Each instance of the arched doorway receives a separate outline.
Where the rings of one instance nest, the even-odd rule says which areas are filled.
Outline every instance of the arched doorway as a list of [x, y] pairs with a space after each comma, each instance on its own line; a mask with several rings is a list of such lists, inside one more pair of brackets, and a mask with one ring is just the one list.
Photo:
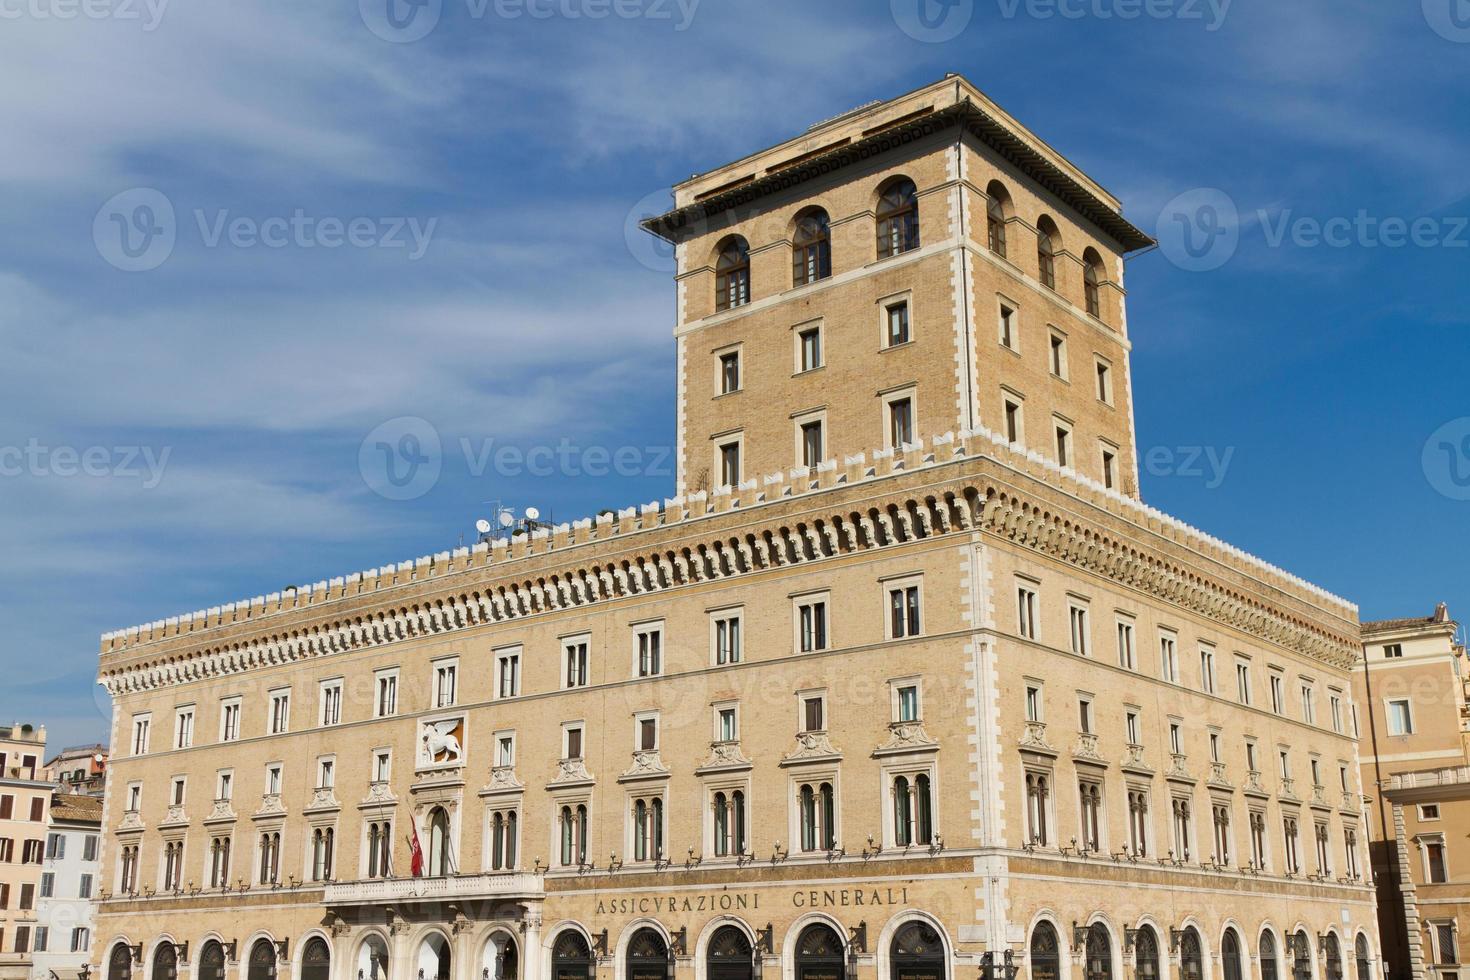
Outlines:
[[1242, 980], [1241, 947], [1238, 935], [1233, 928], [1227, 928], [1222, 936], [1221, 952], [1224, 980]]
[[1030, 980], [1059, 980], [1060, 959], [1058, 934], [1049, 922], [1041, 921], [1034, 927], [1029, 946]]
[[449, 980], [451, 973], [451, 954], [449, 942], [443, 935], [436, 932], [426, 936], [420, 946], [416, 975], [412, 980]]
[[1278, 974], [1276, 947], [1272, 934], [1268, 931], [1263, 931], [1259, 941], [1259, 956], [1261, 976], [1261, 980], [1277, 980]]
[[1159, 946], [1157, 934], [1152, 927], [1145, 925], [1139, 928], [1135, 937], [1135, 964], [1138, 980], [1159, 980]]
[[916, 920], [902, 925], [895, 935], [890, 950], [890, 980], [946, 980], [946, 958], [943, 943], [937, 931], [927, 922]]
[[369, 934], [359, 948], [356, 974], [353, 980], [388, 980], [389, 955], [387, 946], [383, 938], [375, 934]]
[[120, 942], [113, 947], [108, 960], [107, 980], [131, 980], [132, 974], [133, 958], [132, 949], [124, 943]]
[[225, 980], [226, 960], [223, 946], [218, 940], [210, 940], [205, 943], [200, 952], [199, 967], [199, 980]]
[[795, 980], [845, 980], [844, 942], [832, 928], [823, 924], [812, 924], [803, 930], [797, 941], [795, 968]]
[[325, 940], [318, 936], [308, 940], [303, 949], [301, 967], [300, 980], [328, 980], [330, 973], [330, 955], [329, 948]]
[[552, 980], [586, 980], [595, 974], [595, 965], [589, 945], [583, 936], [577, 931], [569, 929], [562, 932], [555, 941], [552, 952]]
[[1369, 945], [1365, 934], [1359, 933], [1355, 939], [1356, 980], [1371, 980], [1371, 969]]
[[1343, 980], [1343, 968], [1340, 944], [1337, 935], [1330, 931], [1326, 937], [1325, 948], [1325, 963], [1327, 980]]
[[1202, 948], [1199, 933], [1193, 926], [1185, 928], [1180, 938], [1180, 959], [1182, 980], [1203, 980]]
[[634, 933], [629, 942], [625, 956], [625, 980], [666, 980], [669, 975], [669, 950], [666, 942], [658, 932], [650, 928], [643, 928]]
[[719, 927], [711, 937], [706, 954], [707, 980], [754, 980], [753, 947], [743, 930], [732, 925]]
[[491, 935], [485, 945], [482, 958], [481, 980], [516, 980], [519, 976], [519, 958], [517, 942], [509, 933], [498, 932]]
[[1088, 931], [1086, 943], [1086, 964], [1085, 968], [1086, 980], [1112, 980], [1112, 954], [1110, 933], [1102, 922], [1092, 924]]
[[163, 942], [158, 945], [154, 952], [151, 974], [152, 980], [176, 980], [177, 974], [177, 952], [172, 942]]
[[266, 939], [259, 939], [253, 945], [249, 953], [247, 972], [248, 980], [274, 980], [277, 973], [277, 950], [274, 943]]
[[427, 818], [427, 829], [428, 845], [426, 859], [426, 875], [430, 877], [444, 877], [450, 873], [453, 863], [450, 853], [450, 823], [447, 811], [442, 807], [436, 806], [429, 811]]
[[1291, 936], [1292, 974], [1293, 980], [1312, 980], [1312, 971], [1309, 940], [1306, 930], [1299, 930]]

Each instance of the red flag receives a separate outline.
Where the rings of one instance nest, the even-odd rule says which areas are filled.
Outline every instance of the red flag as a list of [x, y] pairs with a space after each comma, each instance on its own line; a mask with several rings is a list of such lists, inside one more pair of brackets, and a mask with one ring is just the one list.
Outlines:
[[411, 858], [411, 873], [413, 877], [422, 877], [424, 872], [424, 857], [417, 832], [416, 821], [410, 816], [410, 822], [412, 833], [410, 840]]

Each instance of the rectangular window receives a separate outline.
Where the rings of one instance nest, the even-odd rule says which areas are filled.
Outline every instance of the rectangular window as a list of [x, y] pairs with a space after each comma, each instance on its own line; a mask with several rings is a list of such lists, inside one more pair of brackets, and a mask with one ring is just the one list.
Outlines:
[[1445, 845], [1442, 839], [1424, 841], [1424, 852], [1426, 868], [1426, 878], [1429, 883], [1446, 883], [1448, 879]]
[[1125, 737], [1129, 745], [1140, 745], [1141, 734], [1139, 713], [1134, 710], [1127, 710], [1125, 717]]
[[340, 679], [323, 682], [320, 689], [321, 709], [321, 725], [325, 727], [337, 725], [341, 722], [342, 694], [342, 683]]
[[318, 760], [318, 768], [317, 789], [333, 789], [335, 782], [335, 761], [331, 758], [323, 758]]
[[283, 778], [283, 768], [281, 764], [275, 763], [267, 766], [265, 783], [267, 794], [276, 795], [281, 794]]
[[228, 801], [232, 799], [232, 772], [227, 770], [217, 773], [217, 783], [215, 800], [219, 801]]
[[1050, 336], [1049, 349], [1049, 363], [1051, 374], [1055, 377], [1064, 380], [1068, 378], [1067, 367], [1067, 359], [1066, 340], [1065, 336], [1053, 331]]
[[888, 305], [885, 309], [887, 330], [886, 331], [886, 346], [892, 347], [907, 343], [911, 340], [908, 303], [904, 301]]
[[1113, 394], [1111, 368], [1109, 363], [1099, 358], [1096, 362], [1096, 393], [1098, 400], [1110, 405], [1113, 403]]
[[1385, 659], [1392, 659], [1401, 658], [1403, 654], [1402, 644], [1389, 644], [1384, 646], [1383, 651]]
[[45, 926], [36, 926], [34, 942], [32, 949], [33, 952], [47, 952], [49, 944], [49, 927]]
[[457, 660], [438, 662], [434, 664], [434, 674], [435, 708], [441, 708], [453, 706], [457, 699]]
[[743, 615], [738, 611], [716, 613], [713, 618], [713, 635], [714, 659], [717, 666], [737, 663], [742, 660], [742, 627]]
[[175, 748], [180, 750], [192, 746], [195, 712], [193, 706], [178, 709], [176, 713]]
[[1341, 694], [1332, 691], [1329, 695], [1329, 700], [1330, 718], [1332, 726], [1334, 732], [1340, 734], [1343, 732], [1343, 722], [1342, 701]]
[[824, 457], [823, 423], [820, 419], [801, 423], [799, 433], [801, 449], [801, 464], [808, 469], [815, 469]]
[[1027, 721], [1038, 722], [1043, 721], [1043, 700], [1041, 687], [1029, 684], [1026, 688], [1026, 697], [1025, 704]]
[[1237, 699], [1240, 704], [1250, 706], [1251, 700], [1250, 666], [1248, 661], [1236, 660], [1235, 667], [1237, 686]]
[[225, 742], [236, 741], [240, 736], [241, 701], [237, 698], [221, 702], [221, 720], [220, 741]]
[[1269, 677], [1269, 687], [1272, 711], [1279, 715], [1284, 713], [1284, 682], [1282, 676], [1278, 673], [1272, 672]]
[[717, 740], [723, 742], [733, 742], [739, 740], [738, 723], [738, 714], [735, 707], [725, 707], [718, 710], [716, 720], [716, 732]]
[[824, 650], [828, 648], [828, 633], [827, 600], [823, 597], [797, 600], [798, 626], [798, 650], [804, 653]]
[[1388, 734], [1396, 736], [1413, 734], [1413, 728], [1410, 703], [1409, 699], [1394, 699], [1387, 702], [1388, 716]]
[[897, 449], [914, 442], [914, 422], [913, 403], [911, 398], [905, 397], [889, 401], [888, 406], [890, 447]]
[[91, 898], [94, 876], [91, 874], [81, 874], [79, 880], [79, 898]]
[[719, 357], [721, 389], [721, 394], [727, 394], [737, 391], [741, 388], [740, 365], [740, 354], [737, 350], [723, 354]]
[[391, 779], [391, 752], [387, 750], [375, 750], [373, 758], [373, 782], [386, 783]]
[[585, 637], [563, 640], [564, 689], [571, 689], [587, 686], [589, 682], [589, 640]]
[[83, 856], [83, 860], [88, 862], [96, 861], [98, 859], [99, 839], [98, 835], [88, 835], [84, 837]]
[[1074, 604], [1069, 606], [1070, 648], [1073, 653], [1082, 656], [1087, 656], [1089, 652], [1090, 642], [1088, 608]]
[[722, 444], [719, 448], [719, 456], [721, 479], [721, 485], [736, 487], [741, 481], [741, 447], [738, 441]]
[[46, 857], [49, 859], [64, 858], [66, 839], [64, 835], [59, 833], [52, 833], [47, 835], [46, 844]]
[[1206, 647], [1200, 647], [1200, 677], [1201, 689], [1205, 694], [1215, 694], [1215, 679], [1214, 652], [1212, 648]]
[[287, 732], [289, 728], [289, 711], [290, 697], [289, 690], [272, 692], [270, 696], [271, 709], [269, 733], [274, 735]]
[[132, 755], [142, 755], [148, 753], [151, 716], [147, 715], [134, 716], [133, 723]]
[[1119, 620], [1117, 624], [1117, 640], [1118, 666], [1128, 670], [1136, 670], [1135, 633], [1135, 627], [1131, 621]]
[[1008, 442], [1014, 445], [1020, 444], [1022, 440], [1022, 410], [1020, 402], [1006, 397], [1004, 404], [1005, 435]]
[[186, 782], [186, 778], [182, 776], [176, 776], [172, 782], [171, 803], [175, 806], [179, 806], [185, 804]]
[[825, 698], [821, 695], [810, 695], [802, 698], [802, 717], [803, 731], [807, 733], [825, 731]]
[[635, 627], [635, 637], [638, 677], [653, 677], [662, 674], [662, 624]]
[[999, 307], [999, 341], [1002, 346], [1012, 350], [1017, 349], [1016, 311], [1011, 307], [1003, 303]]
[[921, 631], [920, 614], [920, 590], [918, 584], [894, 584], [887, 589], [890, 638], [897, 639], [919, 636]]
[[1033, 640], [1037, 639], [1038, 627], [1037, 615], [1038, 611], [1038, 603], [1037, 592], [1033, 586], [1026, 584], [1018, 584], [1017, 589], [1018, 617], [1018, 632], [1022, 637]]
[[505, 733], [497, 736], [497, 745], [496, 766], [503, 768], [509, 768], [515, 765], [515, 738], [514, 733]]
[[900, 687], [897, 692], [897, 722], [916, 722], [920, 719], [919, 708], [919, 691], [917, 685], [906, 685]]
[[658, 751], [658, 722], [656, 717], [646, 717], [638, 719], [638, 738], [637, 747], [639, 751], [649, 752]]
[[1308, 682], [1303, 682], [1300, 686], [1301, 707], [1303, 720], [1309, 724], [1315, 724], [1315, 688]]
[[564, 728], [564, 758], [570, 760], [583, 759], [583, 737], [584, 731], [581, 725], [575, 725]]
[[[40, 881], [40, 888], [39, 897], [44, 898], [53, 898], [55, 874], [51, 872], [47, 872], [42, 874]], [[55, 856], [48, 854], [48, 858]]]
[[800, 372], [810, 371], [822, 366], [822, 356], [821, 331], [820, 327], [813, 327], [798, 332], [798, 359]]
[[1062, 467], [1069, 467], [1071, 463], [1071, 430], [1065, 423], [1058, 421], [1055, 426], [1055, 435], [1057, 459], [1058, 465]]
[[521, 648], [517, 647], [511, 650], [500, 651], [497, 655], [497, 689], [499, 698], [504, 699], [517, 697], [520, 693], [520, 672]]
[[1177, 638], [1175, 634], [1165, 632], [1160, 634], [1160, 675], [1163, 680], [1173, 683], [1178, 683]]
[[1103, 444], [1100, 451], [1102, 481], [1105, 488], [1110, 489], [1117, 489], [1117, 454], [1115, 449], [1107, 444]]
[[397, 713], [397, 691], [398, 673], [396, 669], [389, 671], [379, 671], [376, 675], [376, 716], [380, 718], [392, 716]]
[[1093, 730], [1092, 709], [1091, 697], [1079, 696], [1078, 701], [1078, 718], [1079, 732], [1085, 734], [1091, 734]]

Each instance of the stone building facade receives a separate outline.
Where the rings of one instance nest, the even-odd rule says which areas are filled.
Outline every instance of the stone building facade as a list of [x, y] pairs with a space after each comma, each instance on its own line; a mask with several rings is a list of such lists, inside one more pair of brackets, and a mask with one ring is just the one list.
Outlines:
[[1369, 810], [1372, 864], [1377, 885], [1380, 926], [1389, 980], [1459, 979], [1470, 954], [1470, 773], [1470, 685], [1460, 627], [1442, 602], [1430, 616], [1363, 623], [1363, 657], [1354, 679], [1355, 694], [1368, 720], [1361, 757], [1364, 785], [1375, 798]]
[[54, 792], [50, 806], [32, 946], [33, 954], [32, 980], [74, 980], [91, 961], [91, 949], [95, 926], [95, 911], [100, 883], [101, 797], [78, 792]]
[[1356, 607], [1139, 502], [1121, 260], [1148, 243], [1109, 194], [962, 79], [955, 77], [824, 122], [795, 139], [676, 186], [674, 209], [646, 227], [676, 243], [679, 471], [674, 498], [105, 635], [99, 675], [115, 699], [97, 966], [110, 980], [298, 976], [311, 980], [671, 980], [1203, 979], [1370, 978], [1379, 960], [1349, 688], [1360, 645]]
[[32, 950], [37, 922], [37, 898], [41, 881], [44, 845], [52, 789], [42, 769], [46, 736], [45, 727], [16, 723], [0, 727], [0, 980], [28, 980], [34, 963]]

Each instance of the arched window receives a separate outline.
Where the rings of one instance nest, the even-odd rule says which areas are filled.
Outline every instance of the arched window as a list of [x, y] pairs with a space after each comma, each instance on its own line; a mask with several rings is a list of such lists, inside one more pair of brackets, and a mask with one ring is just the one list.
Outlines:
[[1135, 963], [1138, 980], [1159, 980], [1159, 948], [1157, 935], [1151, 926], [1143, 925], [1138, 931], [1135, 937]]
[[1059, 942], [1056, 930], [1050, 923], [1044, 921], [1038, 923], [1033, 930], [1030, 941], [1029, 952], [1030, 980], [1058, 980], [1060, 963]]
[[634, 858], [639, 861], [656, 860], [662, 858], [663, 842], [663, 801], [661, 797], [654, 797], [649, 799], [639, 798], [633, 804]]
[[933, 838], [931, 785], [928, 774], [920, 773], [913, 776], [913, 780], [901, 775], [894, 778], [893, 786], [894, 842], [900, 846], [931, 843]]
[[1278, 972], [1275, 942], [1270, 932], [1263, 930], [1259, 942], [1259, 956], [1261, 980], [1277, 980]]
[[841, 980], [845, 975], [844, 946], [842, 939], [828, 925], [814, 924], [805, 928], [798, 938], [796, 951], [795, 980]]
[[443, 807], [435, 807], [429, 811], [427, 823], [428, 837], [428, 849], [426, 869], [426, 875], [430, 877], [443, 877], [451, 873], [453, 862], [449, 853], [450, 843], [450, 824], [448, 814]]
[[986, 187], [987, 235], [987, 242], [991, 251], [1002, 258], [1006, 257], [1007, 252], [1006, 231], [1006, 221], [1011, 208], [1011, 198], [1004, 185], [997, 181], [991, 181]]
[[707, 975], [710, 980], [754, 980], [753, 946], [743, 931], [735, 926], [722, 926], [711, 937], [706, 955]]
[[793, 241], [793, 282], [795, 286], [802, 286], [828, 278], [831, 274], [831, 249], [828, 214], [822, 208], [810, 208], [801, 212], [796, 219]]
[[888, 258], [920, 247], [916, 186], [907, 178], [896, 178], [885, 185], [880, 195], [877, 210], [878, 258]]
[[259, 939], [252, 946], [249, 955], [247, 974], [248, 980], [274, 980], [277, 973], [277, 950], [275, 944], [265, 939]]
[[517, 860], [518, 830], [518, 813], [514, 810], [494, 812], [491, 817], [491, 869], [497, 871], [515, 869]]
[[1112, 980], [1112, 954], [1110, 933], [1105, 925], [1099, 922], [1091, 926], [1087, 934], [1085, 972], [1086, 980]]
[[746, 851], [746, 832], [745, 797], [743, 791], [736, 790], [728, 794], [721, 792], [716, 793], [712, 801], [714, 849], [717, 856], [741, 855]]
[[832, 784], [824, 782], [817, 785], [803, 784], [799, 789], [799, 796], [801, 827], [801, 849], [806, 852], [835, 849], [835, 804]]
[[1102, 280], [1102, 261], [1100, 255], [1090, 247], [1084, 251], [1084, 289], [1086, 310], [1091, 316], [1101, 319], [1100, 290], [1100, 284]]
[[177, 952], [172, 942], [163, 942], [158, 945], [154, 952], [151, 976], [152, 980], [174, 980], [177, 976]]
[[1371, 980], [1371, 968], [1369, 947], [1366, 935], [1359, 933], [1355, 941], [1356, 980]]
[[225, 980], [226, 958], [222, 944], [215, 940], [210, 940], [204, 944], [201, 951], [198, 980]]
[[1203, 975], [1202, 949], [1199, 933], [1193, 926], [1186, 928], [1180, 938], [1180, 957], [1182, 980], [1202, 980]]
[[1037, 245], [1039, 277], [1048, 288], [1056, 289], [1055, 263], [1056, 249], [1060, 240], [1060, 236], [1056, 225], [1049, 216], [1043, 215], [1037, 221]]
[[1047, 846], [1049, 842], [1049, 778], [1045, 773], [1027, 772], [1026, 777], [1028, 837], [1030, 843], [1037, 846]]
[[1292, 972], [1293, 980], [1312, 980], [1312, 972], [1310, 946], [1310, 940], [1305, 930], [1299, 930], [1289, 937], [1292, 956]]
[[661, 935], [653, 929], [645, 928], [637, 931], [630, 939], [625, 958], [625, 980], [666, 980], [670, 974], [670, 956], [667, 944]]
[[750, 301], [750, 265], [748, 244], [742, 236], [732, 235], [723, 240], [719, 248], [716, 264], [716, 310], [721, 311], [745, 305]]
[[893, 939], [890, 951], [890, 980], [944, 980], [947, 974], [945, 954], [941, 938], [936, 930], [925, 921], [912, 921], [900, 927]]
[[905, 776], [898, 776], [894, 781], [894, 816], [895, 842], [904, 847], [913, 843], [912, 828], [912, 802], [909, 781]]
[[312, 870], [312, 880], [318, 882], [331, 880], [334, 845], [334, 828], [315, 828], [312, 837], [312, 851], [313, 855]]
[[391, 872], [391, 863], [390, 859], [392, 843], [391, 826], [387, 821], [369, 823], [368, 831], [368, 878], [388, 877]]
[[318, 936], [308, 940], [303, 949], [300, 980], [328, 980], [330, 973], [330, 954], [328, 945], [325, 940]]
[[1221, 950], [1224, 980], [1243, 980], [1241, 957], [1241, 945], [1237, 934], [1234, 929], [1227, 928], [1222, 939]]
[[113, 946], [108, 961], [107, 980], [131, 980], [132, 975], [133, 957], [131, 948], [124, 943], [120, 942]]
[[1333, 931], [1326, 934], [1325, 951], [1325, 964], [1327, 980], [1343, 980], [1343, 967], [1340, 944], [1337, 936]]
[[586, 980], [590, 977], [595, 977], [596, 965], [589, 947], [584, 937], [576, 930], [566, 930], [558, 936], [553, 947], [552, 960], [552, 980]]

